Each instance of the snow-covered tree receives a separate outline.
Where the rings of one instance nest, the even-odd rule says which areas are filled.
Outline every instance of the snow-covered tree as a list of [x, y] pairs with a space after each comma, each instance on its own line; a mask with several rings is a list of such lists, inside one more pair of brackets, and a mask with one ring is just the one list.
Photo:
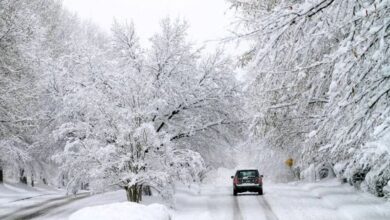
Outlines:
[[[215, 164], [221, 164], [224, 152], [228, 153], [232, 146], [231, 141], [235, 134], [239, 135], [241, 109], [239, 103], [239, 89], [231, 66], [232, 61], [219, 50], [213, 54], [200, 58], [200, 51], [195, 49], [186, 39], [188, 24], [184, 21], [167, 19], [161, 21], [162, 32], [152, 37], [152, 48], [149, 52], [146, 69], [155, 78], [153, 83], [155, 87], [154, 96], [164, 101], [156, 108], [157, 112], [153, 118], [158, 132], [165, 131], [172, 134], [171, 140], [177, 142], [185, 147], [195, 148], [205, 156], [210, 156], [208, 161], [214, 160]], [[218, 144], [213, 144], [215, 148], [210, 148], [209, 144], [217, 139]], [[225, 151], [215, 146], [226, 146]]]
[[337, 164], [340, 176], [348, 178], [353, 181], [355, 174], [372, 175], [366, 182], [370, 191], [382, 196], [381, 189], [389, 181], [390, 177], [385, 171], [389, 169], [389, 165], [377, 166], [382, 160], [389, 157], [388, 153], [377, 154], [371, 162], [364, 161], [367, 143], [379, 139], [388, 132], [389, 88], [388, 66], [389, 62], [389, 2], [380, 0], [356, 1], [313, 0], [281, 1], [229, 0], [240, 14], [239, 21], [241, 29], [236, 36], [241, 39], [250, 39], [253, 45], [252, 50], [248, 51], [242, 59], [247, 65], [251, 82], [249, 93], [253, 100], [250, 107], [255, 115], [253, 130], [261, 139], [265, 139], [271, 145], [285, 150], [286, 154], [298, 158], [302, 157], [301, 164], [304, 168], [313, 163], [320, 164], [326, 161]]
[[161, 23], [161, 31], [152, 36], [150, 49], [142, 49], [132, 23], [113, 22], [111, 35], [103, 32], [93, 24], [81, 21], [74, 15], [63, 9], [60, 1], [34, 0], [30, 1], [6, 0], [0, 3], [0, 183], [5, 171], [6, 176], [33, 184], [40, 181], [65, 187], [73, 193], [87, 185], [94, 190], [104, 190], [108, 187], [118, 186], [126, 190], [129, 200], [140, 202], [142, 188], [151, 187], [168, 199], [172, 194], [174, 180], [187, 183], [201, 181], [207, 165], [227, 164], [227, 155], [242, 131], [240, 96], [230, 58], [224, 55], [221, 51], [205, 56], [187, 40], [187, 23], [180, 20], [163, 19]]
[[0, 1], [0, 95], [0, 143], [0, 160], [8, 172], [9, 176], [13, 173], [21, 173], [20, 179], [26, 179], [26, 174], [31, 172], [31, 177], [35, 171], [36, 161], [32, 160], [32, 152], [38, 140], [37, 135], [40, 129], [49, 119], [44, 108], [45, 92], [45, 88], [42, 84], [45, 74], [46, 67], [44, 63], [43, 48], [44, 48], [43, 41], [45, 34], [45, 27], [42, 22], [50, 10], [58, 6], [58, 4], [53, 2], [48, 3], [48, 8], [38, 7], [44, 2], [39, 0], [29, 1], [25, 2], [10, 0], [10, 1]]
[[[112, 48], [106, 50], [99, 48], [86, 55], [95, 56], [89, 60], [91, 69], [82, 69], [84, 75], [77, 81], [82, 85], [77, 87], [70, 93], [66, 94], [63, 111], [63, 123], [55, 132], [58, 141], [63, 143], [64, 149], [54, 157], [61, 166], [62, 174], [65, 176], [69, 191], [76, 191], [81, 183], [88, 183], [92, 189], [99, 190], [115, 185], [125, 189], [129, 200], [137, 202], [141, 200], [142, 186], [152, 187], [165, 196], [169, 196], [169, 190], [174, 172], [169, 169], [171, 161], [175, 161], [175, 154], [171, 154], [173, 151], [168, 134], [163, 132], [157, 133], [152, 121], [155, 111], [154, 107], [160, 100], [153, 96], [153, 78], [143, 72], [142, 59], [142, 53], [132, 25], [122, 25], [115, 22], [113, 28]], [[93, 48], [92, 44], [87, 48]]]

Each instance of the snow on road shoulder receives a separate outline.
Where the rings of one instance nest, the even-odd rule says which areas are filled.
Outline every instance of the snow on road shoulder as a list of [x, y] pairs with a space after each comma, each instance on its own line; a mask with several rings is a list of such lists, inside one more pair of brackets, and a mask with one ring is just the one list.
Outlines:
[[87, 219], [102, 220], [112, 219], [119, 220], [170, 220], [171, 216], [167, 208], [160, 204], [152, 204], [147, 206], [145, 205], [129, 202], [124, 202], [120, 203], [116, 203], [105, 205], [84, 208], [76, 212], [70, 216], [69, 220], [83, 220]]
[[390, 202], [373, 196], [367, 193], [359, 192], [347, 184], [341, 184], [335, 179], [312, 183], [275, 184], [273, 184], [265, 187], [265, 193], [264, 197], [279, 220], [290, 219], [342, 220], [349, 219], [354, 220], [363, 220], [370, 219], [381, 220], [390, 219]]

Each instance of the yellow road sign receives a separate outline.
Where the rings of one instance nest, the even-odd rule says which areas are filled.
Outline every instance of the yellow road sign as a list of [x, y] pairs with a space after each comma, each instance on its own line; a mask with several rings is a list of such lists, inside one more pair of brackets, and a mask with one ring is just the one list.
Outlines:
[[293, 166], [294, 162], [292, 158], [290, 158], [285, 161], [285, 162], [287, 166], [291, 168]]

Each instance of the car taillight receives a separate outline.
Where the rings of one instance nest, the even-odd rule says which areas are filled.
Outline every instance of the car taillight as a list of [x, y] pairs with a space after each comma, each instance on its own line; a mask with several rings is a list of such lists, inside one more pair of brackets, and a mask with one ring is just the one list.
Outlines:
[[233, 182], [234, 184], [238, 184], [239, 182], [238, 183], [238, 178], [236, 177], [234, 177]]
[[258, 184], [262, 184], [262, 178], [258, 178], [260, 177], [256, 178], [256, 183]]

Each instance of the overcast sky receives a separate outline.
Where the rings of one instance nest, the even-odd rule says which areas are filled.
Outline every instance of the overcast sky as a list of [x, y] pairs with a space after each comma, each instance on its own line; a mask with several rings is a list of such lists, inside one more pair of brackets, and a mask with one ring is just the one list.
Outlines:
[[228, 3], [224, 0], [63, 0], [65, 6], [71, 11], [76, 12], [82, 19], [89, 19], [96, 23], [104, 29], [109, 31], [114, 17], [119, 21], [125, 20], [129, 21], [133, 20], [135, 24], [137, 33], [140, 37], [143, 44], [147, 44], [148, 40], [159, 28], [159, 20], [164, 17], [168, 16], [185, 18], [190, 24], [189, 35], [190, 40], [199, 44], [206, 41], [220, 39], [227, 35], [227, 30], [232, 18]]

